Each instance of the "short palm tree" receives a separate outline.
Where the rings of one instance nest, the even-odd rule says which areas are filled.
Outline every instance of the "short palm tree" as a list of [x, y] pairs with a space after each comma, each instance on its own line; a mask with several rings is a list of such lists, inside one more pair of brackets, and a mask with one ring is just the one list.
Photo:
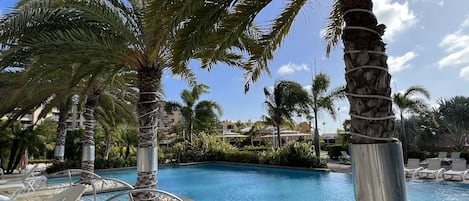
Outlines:
[[401, 133], [404, 161], [405, 163], [407, 160], [407, 141], [406, 137], [404, 113], [407, 112], [418, 113], [422, 113], [428, 110], [428, 106], [423, 99], [415, 96], [418, 95], [422, 95], [429, 100], [430, 96], [428, 91], [424, 88], [420, 86], [410, 86], [406, 91], [402, 93], [398, 92], [393, 94], [393, 100], [394, 104], [398, 107], [400, 115]]
[[209, 88], [206, 84], [197, 84], [190, 90], [183, 90], [181, 93], [181, 97], [183, 104], [176, 102], [172, 102], [170, 101], [166, 102], [165, 107], [166, 112], [171, 113], [174, 109], [178, 109], [182, 114], [186, 127], [187, 132], [189, 136], [189, 141], [192, 145], [193, 140], [193, 136], [194, 128], [198, 128], [199, 131], [205, 127], [209, 126], [213, 126], [213, 122], [217, 122], [216, 121], [222, 113], [222, 109], [220, 105], [214, 101], [209, 100], [205, 100], [197, 102], [202, 94], [207, 93]]
[[276, 130], [277, 140], [277, 146], [280, 147], [281, 143], [280, 128], [282, 124], [294, 124], [292, 116], [295, 114], [307, 113], [309, 104], [309, 100], [308, 93], [303, 88], [300, 84], [293, 81], [282, 80], [276, 82], [274, 87], [272, 91], [265, 87], [264, 90], [264, 94], [266, 99], [264, 103], [267, 110], [267, 115], [263, 116], [264, 121], [274, 126]]
[[314, 125], [315, 126], [314, 133], [314, 139], [315, 153], [317, 158], [320, 159], [320, 145], [319, 141], [318, 118], [318, 113], [322, 110], [326, 111], [329, 114], [335, 119], [336, 114], [336, 110], [334, 106], [334, 101], [341, 98], [345, 98], [343, 88], [344, 87], [340, 87], [330, 92], [327, 91], [329, 87], [330, 83], [330, 79], [328, 75], [322, 72], [314, 76], [312, 83], [311, 94], [311, 106], [313, 111]]

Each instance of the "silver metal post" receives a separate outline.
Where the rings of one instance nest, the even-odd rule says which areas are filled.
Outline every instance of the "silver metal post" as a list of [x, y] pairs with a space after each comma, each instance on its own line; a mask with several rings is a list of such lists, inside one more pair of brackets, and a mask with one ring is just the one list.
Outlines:
[[137, 151], [137, 171], [140, 172], [148, 172], [157, 171], [158, 156], [156, 147], [152, 147], [154, 148], [138, 148]]
[[355, 189], [355, 197], [357, 201], [407, 201], [407, 197], [404, 171], [404, 167], [402, 151], [402, 147], [400, 142], [394, 142], [392, 143], [370, 144], [352, 144], [351, 148], [352, 170]]

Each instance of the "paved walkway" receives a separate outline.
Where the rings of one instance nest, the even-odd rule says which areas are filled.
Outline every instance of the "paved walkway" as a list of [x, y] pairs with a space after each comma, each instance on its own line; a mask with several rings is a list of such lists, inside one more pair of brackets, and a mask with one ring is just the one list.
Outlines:
[[348, 165], [340, 164], [340, 162], [336, 160], [329, 160], [328, 164], [328, 168], [333, 172], [346, 173], [350, 173], [352, 172], [351, 165]]

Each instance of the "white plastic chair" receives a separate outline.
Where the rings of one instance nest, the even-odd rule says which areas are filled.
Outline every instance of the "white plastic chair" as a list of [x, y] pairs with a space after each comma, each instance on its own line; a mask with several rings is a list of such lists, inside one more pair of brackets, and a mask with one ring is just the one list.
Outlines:
[[340, 156], [337, 158], [341, 161], [347, 160], [350, 161], [351, 158], [349, 154], [345, 151], [341, 151], [341, 156]]
[[444, 168], [441, 168], [441, 160], [439, 159], [430, 159], [428, 163], [428, 168], [421, 170], [417, 171], [416, 175], [417, 174], [419, 178], [426, 177], [427, 179], [429, 175], [435, 176], [433, 177], [436, 179], [438, 179], [440, 175], [444, 170]]
[[[459, 176], [463, 182], [469, 173], [469, 169], [467, 169], [466, 162], [466, 160], [464, 159], [459, 159], [457, 160], [453, 160], [452, 167], [452, 169], [448, 171], [444, 172], [443, 177], [445, 179], [453, 179], [454, 176]], [[449, 178], [446, 177], [449, 176]]]
[[407, 167], [404, 167], [405, 174], [407, 177], [411, 177], [411, 178], [415, 177], [415, 175], [418, 171], [423, 169], [423, 167], [420, 167], [419, 162], [420, 164], [420, 160], [415, 158], [409, 158], [407, 163]]

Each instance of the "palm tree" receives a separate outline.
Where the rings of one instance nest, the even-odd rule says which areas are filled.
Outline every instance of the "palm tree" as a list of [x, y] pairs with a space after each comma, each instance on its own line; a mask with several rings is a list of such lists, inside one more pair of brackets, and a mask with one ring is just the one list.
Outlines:
[[334, 105], [334, 101], [340, 98], [344, 98], [343, 88], [336, 89], [331, 92], [327, 92], [330, 84], [330, 79], [328, 75], [322, 72], [314, 76], [312, 83], [311, 94], [311, 105], [313, 112], [314, 123], [315, 127], [314, 133], [314, 139], [315, 153], [317, 158], [320, 159], [320, 150], [318, 122], [318, 111], [324, 110], [328, 112], [335, 120], [336, 112]]
[[469, 120], [469, 97], [460, 96], [456, 96], [448, 99], [441, 99], [438, 101], [439, 107], [436, 113], [436, 121], [438, 124], [438, 129], [439, 133], [445, 134], [451, 140], [454, 145], [453, 148], [455, 151], [459, 151], [463, 150], [466, 143], [466, 138], [469, 131], [469, 124], [467, 123]]
[[176, 102], [166, 102], [165, 109], [167, 113], [171, 113], [175, 109], [180, 110], [184, 119], [189, 137], [189, 141], [192, 145], [193, 139], [193, 134], [194, 130], [201, 131], [208, 127], [212, 127], [214, 123], [222, 113], [222, 109], [220, 105], [214, 101], [206, 100], [201, 101], [197, 102], [203, 93], [208, 93], [209, 86], [202, 84], [197, 84], [191, 90], [183, 90], [181, 93], [181, 97], [183, 104]]
[[306, 113], [308, 107], [309, 101], [308, 93], [303, 89], [301, 85], [295, 82], [291, 81], [282, 80], [276, 82], [272, 92], [271, 90], [264, 86], [264, 94], [266, 99], [264, 103], [267, 110], [268, 116], [263, 116], [264, 121], [272, 125], [276, 128], [277, 142], [278, 147], [282, 146], [281, 145], [280, 126], [285, 123], [289, 124], [294, 125], [294, 121], [292, 117], [295, 113], [299, 114]]
[[[12, 119], [17, 119], [21, 116], [27, 114], [40, 107], [42, 108], [41, 112], [38, 117], [39, 119], [44, 117], [56, 107], [59, 109], [59, 116], [56, 134], [57, 135], [54, 156], [54, 163], [59, 163], [64, 161], [64, 151], [66, 132], [66, 122], [67, 116], [72, 104], [72, 97], [74, 90], [67, 84], [71, 77], [69, 69], [66, 68], [59, 70], [44, 69], [42, 65], [36, 68], [24, 69], [18, 72], [14, 72], [10, 73], [6, 72], [2, 74], [9, 77], [8, 82], [0, 87], [5, 90], [4, 94], [0, 100], [0, 115], [9, 114]], [[36, 60], [39, 64], [41, 60]]]
[[[41, 1], [25, 0], [18, 3], [14, 12], [1, 20], [1, 29], [6, 31], [0, 33], [0, 45], [10, 49], [3, 55], [10, 58], [1, 61], [7, 66], [18, 65], [15, 60], [24, 60], [32, 55], [48, 54], [50, 60], [46, 64], [62, 60], [56, 56], [64, 52], [75, 53], [76, 57], [86, 57], [130, 67], [138, 72], [139, 76], [138, 88], [140, 93], [137, 108], [140, 123], [139, 146], [139, 153], [148, 156], [155, 156], [148, 159], [139, 157], [137, 188], [156, 187], [156, 131], [157, 113], [160, 100], [156, 93], [161, 84], [162, 74], [166, 69], [194, 83], [195, 79], [193, 72], [188, 66], [188, 59], [201, 59], [203, 69], [211, 69], [214, 63], [221, 61], [232, 66], [239, 66], [245, 70], [247, 81], [244, 88], [249, 89], [249, 84], [259, 78], [262, 71], [267, 71], [267, 57], [262, 55], [244, 61], [244, 55], [258, 54], [264, 50], [256, 41], [260, 36], [258, 28], [252, 26], [252, 20], [239, 23], [230, 22], [255, 16], [256, 11], [248, 16], [238, 14], [245, 9], [243, 2], [231, 1], [220, 2], [197, 0], [189, 2], [183, 1], [159, 1], [155, 0], [137, 1], [82, 1], [76, 0], [54, 1], [47, 0]], [[262, 2], [259, 6], [258, 10], [265, 6]]]
[[404, 162], [407, 163], [407, 142], [405, 129], [405, 125], [404, 112], [421, 113], [427, 110], [428, 108], [427, 104], [425, 103], [423, 99], [414, 96], [421, 94], [427, 99], [431, 98], [429, 92], [424, 88], [420, 86], [412, 86], [403, 93], [398, 92], [393, 94], [393, 101], [395, 105], [399, 108], [400, 117], [401, 131], [401, 137], [403, 144], [402, 143], [403, 150]]

